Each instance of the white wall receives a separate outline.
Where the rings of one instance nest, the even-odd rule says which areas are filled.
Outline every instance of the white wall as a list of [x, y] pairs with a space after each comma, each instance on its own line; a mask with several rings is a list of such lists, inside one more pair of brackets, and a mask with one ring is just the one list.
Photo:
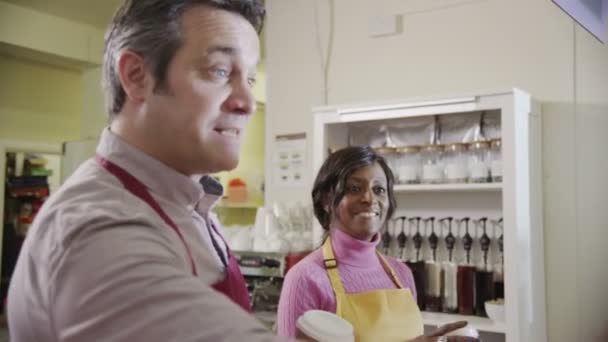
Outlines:
[[98, 64], [101, 60], [101, 53], [103, 49], [103, 31], [92, 26], [79, 23], [2, 1], [0, 1], [0, 43], [22, 48], [30, 52], [42, 53], [47, 55], [47, 62], [62, 60], [81, 65]]
[[[608, 155], [603, 148], [608, 142], [608, 46], [601, 44], [578, 26], [549, 0], [335, 0], [335, 36], [329, 76], [329, 104], [352, 103], [520, 87], [544, 102], [543, 127], [543, 161], [545, 205], [545, 242], [549, 341], [593, 340], [606, 333], [608, 306], [602, 290], [608, 282], [608, 273], [605, 269], [608, 253], [604, 245], [608, 238], [608, 211], [602, 197], [608, 186]], [[269, 12], [267, 27], [267, 163], [274, 153], [273, 143], [274, 135], [306, 131], [310, 134], [312, 106], [324, 105], [322, 74], [315, 33], [315, 5], [318, 9], [322, 46], [328, 41], [329, 0], [266, 0]], [[380, 14], [403, 14], [403, 34], [369, 39], [367, 31], [369, 17]], [[289, 200], [309, 200], [309, 188], [287, 189], [276, 186], [267, 173], [267, 203]]]
[[99, 66], [85, 69], [82, 73], [82, 90], [83, 100], [81, 128], [81, 132], [80, 137], [83, 139], [95, 138], [99, 137], [101, 131], [108, 123], [108, 115], [105, 108], [104, 97], [101, 86], [101, 72], [102, 68]]
[[26, 142], [57, 143], [78, 138], [80, 127], [80, 110], [82, 105], [81, 90], [81, 77], [79, 71], [0, 55], [0, 139], [15, 140]]

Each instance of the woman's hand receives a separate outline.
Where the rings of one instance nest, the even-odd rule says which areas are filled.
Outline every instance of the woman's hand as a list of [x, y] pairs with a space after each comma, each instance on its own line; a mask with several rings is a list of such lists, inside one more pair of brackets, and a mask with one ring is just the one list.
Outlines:
[[476, 342], [479, 340], [471, 337], [457, 336], [443, 336], [446, 334], [464, 327], [467, 325], [467, 321], [460, 321], [444, 325], [432, 332], [418, 337], [407, 342], [437, 342], [435, 341], [443, 342], [447, 341], [452, 342]]

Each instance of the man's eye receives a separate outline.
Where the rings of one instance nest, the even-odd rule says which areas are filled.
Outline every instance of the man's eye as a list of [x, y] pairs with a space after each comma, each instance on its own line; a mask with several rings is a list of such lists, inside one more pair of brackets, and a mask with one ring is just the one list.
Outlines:
[[214, 71], [215, 76], [222, 78], [224, 78], [228, 76], [229, 74], [228, 70], [220, 68], [215, 68]]
[[256, 84], [257, 80], [254, 78], [248, 78], [248, 83], [250, 86], [254, 86]]

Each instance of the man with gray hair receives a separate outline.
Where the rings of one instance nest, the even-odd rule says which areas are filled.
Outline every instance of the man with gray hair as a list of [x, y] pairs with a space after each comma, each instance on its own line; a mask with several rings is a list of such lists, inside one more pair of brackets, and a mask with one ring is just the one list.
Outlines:
[[85, 162], [47, 202], [40, 211], [26, 238], [9, 288], [8, 313], [11, 342], [44, 341], [164, 341], [273, 341], [278, 340], [249, 314], [249, 300], [245, 283], [235, 259], [222, 237], [219, 224], [210, 211], [223, 192], [221, 187], [208, 174], [236, 168], [243, 132], [256, 106], [252, 91], [260, 51], [258, 35], [263, 25], [265, 11], [259, 0], [127, 0], [116, 12], [106, 36], [103, 69], [103, 84], [111, 123], [102, 133], [95, 158]]

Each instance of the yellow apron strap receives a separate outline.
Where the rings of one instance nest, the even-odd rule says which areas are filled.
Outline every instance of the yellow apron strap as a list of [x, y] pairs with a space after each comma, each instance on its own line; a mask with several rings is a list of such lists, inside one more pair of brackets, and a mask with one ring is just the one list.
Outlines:
[[[336, 293], [344, 294], [345, 293], [343, 285], [341, 279], [339, 275], [337, 266], [338, 264], [333, 251], [331, 243], [331, 238], [328, 236], [322, 247], [323, 255], [324, 266], [328, 274], [331, 283], [333, 288]], [[395, 273], [393, 269], [381, 253], [377, 252], [380, 261], [383, 267], [397, 287], [401, 289], [403, 286], [398, 278]]]
[[337, 265], [338, 267], [337, 261], [333, 252], [329, 235], [323, 245], [322, 250], [323, 252], [324, 266], [328, 274], [331, 283], [334, 290], [337, 294], [344, 294], [345, 292], [342, 282], [339, 275]]
[[388, 263], [387, 261], [381, 253], [377, 251], [377, 254], [385, 270], [390, 276], [395, 284], [399, 289], [403, 289], [403, 286], [398, 278], [395, 273], [393, 269]]

